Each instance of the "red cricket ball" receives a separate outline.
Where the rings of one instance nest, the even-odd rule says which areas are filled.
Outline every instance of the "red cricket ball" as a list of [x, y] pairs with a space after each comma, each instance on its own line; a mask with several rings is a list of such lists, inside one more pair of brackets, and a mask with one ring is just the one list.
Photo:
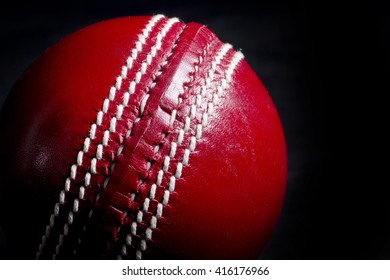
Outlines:
[[146, 259], [255, 259], [269, 237], [281, 210], [286, 182], [286, 153], [284, 136], [277, 112], [265, 88], [243, 58], [242, 53], [223, 43], [206, 26], [196, 23], [184, 23], [176, 19], [158, 15], [120, 18], [97, 23], [72, 34], [53, 46], [31, 65], [14, 87], [3, 107], [0, 118], [0, 224], [11, 250], [10, 258], [99, 259], [103, 258]]

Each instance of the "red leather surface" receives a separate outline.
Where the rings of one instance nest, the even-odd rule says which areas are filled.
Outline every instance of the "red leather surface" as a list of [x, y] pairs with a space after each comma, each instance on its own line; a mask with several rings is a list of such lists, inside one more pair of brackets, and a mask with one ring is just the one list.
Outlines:
[[[88, 27], [69, 36], [51, 48], [31, 66], [17, 83], [5, 105], [0, 118], [0, 147], [7, 147], [0, 150], [0, 222], [14, 253], [13, 258], [34, 258], [38, 250], [41, 258], [122, 258], [133, 258], [142, 251], [142, 258], [173, 258], [196, 259], [255, 258], [267, 240], [277, 219], [282, 204], [286, 179], [286, 154], [283, 134], [277, 113], [264, 87], [244, 60], [239, 62], [232, 75], [232, 81], [221, 94], [188, 160], [177, 177], [177, 170], [196, 135], [196, 128], [202, 124], [202, 118], [224, 78], [235, 51], [229, 50], [217, 66], [209, 83], [212, 62], [223, 44], [205, 26], [195, 23], [174, 22], [161, 41], [161, 47], [149, 62], [121, 114], [117, 115], [131, 84], [137, 77], [158, 39], [159, 34], [170, 21], [164, 17], [158, 20], [120, 84], [116, 80], [151, 17], [131, 17], [107, 21]], [[105, 102], [109, 103], [92, 139], [90, 130]], [[176, 180], [167, 204], [163, 202], [173, 176]], [[172, 143], [177, 143], [177, 148], [168, 165], [164, 164], [172, 149]], [[184, 132], [185, 123], [195, 103], [197, 108]], [[157, 227], [152, 226], [158, 208], [162, 207], [162, 216], [157, 218]], [[51, 226], [50, 219], [57, 203], [59, 212]], [[115, 95], [108, 100], [111, 87], [116, 86]], [[88, 149], [83, 151], [86, 137], [91, 140]], [[204, 95], [197, 97], [207, 83], [207, 89]], [[61, 192], [65, 194], [63, 203], [58, 203]], [[102, 145], [105, 133], [109, 136], [108, 142]], [[183, 130], [183, 138], [178, 142], [179, 130]], [[152, 238], [148, 240], [146, 233], [152, 231]], [[115, 130], [110, 131], [115, 117]], [[39, 249], [44, 234], [44, 246]], [[99, 159], [98, 149], [104, 151]], [[150, 195], [155, 184], [155, 195]], [[77, 160], [82, 151], [82, 161]], [[72, 165], [77, 171], [72, 175]], [[141, 248], [146, 240], [146, 248]]]

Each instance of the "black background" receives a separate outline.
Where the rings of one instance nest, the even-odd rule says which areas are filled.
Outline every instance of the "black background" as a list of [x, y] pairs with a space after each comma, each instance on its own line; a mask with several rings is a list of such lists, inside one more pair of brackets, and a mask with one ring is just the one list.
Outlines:
[[[279, 222], [269, 243], [259, 258], [264, 259], [390, 259], [390, 199], [387, 182], [389, 149], [385, 145], [389, 143], [386, 133], [388, 114], [386, 96], [390, 94], [389, 88], [390, 76], [390, 17], [389, 9], [372, 1], [366, 3], [347, 5], [325, 1], [309, 5], [297, 2], [291, 4], [281, 1], [183, 1], [176, 0], [156, 1], [147, 0], [75, 1], [15, 1], [11, 3], [4, 2], [0, 3], [0, 107], [18, 77], [32, 61], [48, 47], [63, 37], [80, 28], [99, 21], [120, 16], [162, 14], [170, 17], [175, 16], [186, 22], [195, 21], [205, 24], [224, 42], [229, 42], [244, 53], [248, 62], [268, 89], [278, 111], [285, 131], [288, 153], [288, 181], [285, 201]], [[6, 245], [0, 229], [0, 257], [4, 254]]]

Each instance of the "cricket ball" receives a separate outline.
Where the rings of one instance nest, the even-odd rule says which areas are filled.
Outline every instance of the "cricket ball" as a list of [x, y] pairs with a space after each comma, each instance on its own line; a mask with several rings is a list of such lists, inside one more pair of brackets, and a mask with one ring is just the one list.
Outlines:
[[12, 259], [255, 259], [267, 242], [281, 210], [286, 184], [286, 153], [284, 136], [277, 112], [265, 88], [245, 60], [241, 52], [222, 42], [204, 25], [192, 22], [187, 24], [173, 18], [157, 15], [119, 18], [98, 23], [73, 33], [51, 47], [28, 68], [13, 88], [1, 111], [0, 122], [0, 224]]

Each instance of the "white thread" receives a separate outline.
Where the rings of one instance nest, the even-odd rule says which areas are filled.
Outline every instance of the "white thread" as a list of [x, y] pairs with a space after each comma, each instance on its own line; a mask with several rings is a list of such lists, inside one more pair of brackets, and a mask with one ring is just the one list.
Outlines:
[[110, 122], [110, 124], [109, 131], [112, 132], [116, 132], [116, 117], [113, 117]]
[[152, 230], [151, 228], [147, 228], [146, 231], [145, 235], [145, 239], [149, 241], [152, 240]]
[[148, 211], [149, 207], [150, 199], [149, 198], [145, 198], [145, 200], [143, 204], [143, 211], [146, 212]]
[[127, 76], [128, 67], [126, 66], [122, 66], [121, 72], [121, 76], [122, 78], [126, 78]]
[[206, 112], [204, 113], [203, 113], [201, 122], [202, 126], [206, 126], [208, 121], [208, 116]]
[[138, 52], [142, 52], [142, 43], [138, 41], [136, 43], [136, 49]]
[[109, 104], [110, 100], [107, 98], [106, 98], [103, 103], [102, 110], [103, 113], [107, 113], [109, 108]]
[[104, 133], [102, 142], [103, 146], [107, 146], [108, 144], [109, 137], [110, 133], [107, 129]]
[[146, 103], [150, 95], [148, 94], [147, 93], [141, 101], [140, 105], [140, 109], [139, 111], [141, 115], [144, 111]]
[[173, 110], [172, 110], [170, 118], [169, 125], [172, 126], [176, 118], [176, 116], [177, 110], [175, 109]]
[[203, 128], [201, 124], [198, 124], [196, 127], [196, 133], [195, 135], [196, 139], [200, 139], [202, 136], [202, 130]]
[[195, 103], [196, 107], [200, 107], [201, 105], [202, 97], [201, 99], [202, 96], [201, 95], [197, 95], [196, 98], [196, 105]]
[[142, 43], [143, 44], [145, 44], [146, 40], [145, 36], [143, 34], [139, 34], [138, 37], [138, 41]]
[[101, 160], [103, 156], [103, 145], [101, 144], [99, 144], [97, 148], [96, 155], [97, 160]]
[[164, 170], [160, 170], [158, 173], [156, 183], [157, 186], [161, 185], [162, 180], [164, 172], [162, 171]]
[[141, 251], [145, 251], [147, 247], [146, 245], [146, 241], [145, 240], [141, 240], [140, 245], [140, 247]]
[[81, 166], [83, 161], [83, 152], [81, 151], [80, 150], [77, 156], [77, 160], [76, 163], [77, 161], [77, 166]]
[[234, 70], [239, 62], [244, 58], [244, 55], [240, 52], [236, 52], [233, 57], [232, 61], [228, 68], [226, 72], [226, 78], [225, 78], [227, 83], [229, 83], [231, 82], [231, 78], [233, 74]]
[[139, 250], [137, 250], [136, 253], [136, 258], [137, 260], [141, 260], [142, 258], [142, 252]]
[[131, 234], [127, 234], [126, 239], [126, 245], [131, 246], [132, 244], [132, 238]]
[[123, 255], [127, 255], [127, 249], [126, 245], [123, 245], [121, 250], [121, 254]]
[[124, 93], [123, 100], [122, 104], [124, 105], [122, 106], [128, 106], [129, 98], [129, 92], [125, 92], [127, 93]]
[[209, 69], [208, 73], [208, 77], [210, 80], [210, 81], [214, 79], [214, 74], [213, 69]]
[[[189, 146], [184, 152], [182, 162], [178, 162], [174, 176], [171, 176], [168, 186], [168, 190], [164, 191], [162, 204], [158, 204], [156, 216], [152, 216], [150, 223], [150, 227], [146, 229], [146, 235], [145, 239], [142, 239], [140, 245], [140, 250], [136, 250], [136, 258], [140, 260], [142, 256], [141, 251], [146, 250], [146, 241], [151, 239], [152, 232], [157, 226], [157, 218], [162, 216], [162, 205], [166, 205], [169, 201], [170, 193], [174, 191], [175, 182], [176, 178], [180, 178], [182, 174], [182, 166], [188, 164], [190, 153], [194, 151], [196, 146], [196, 140], [201, 138], [202, 134], [202, 127], [206, 126], [208, 121], [208, 115], [212, 115], [214, 112], [214, 105], [218, 104], [219, 99], [213, 96], [218, 95], [219, 89], [216, 93], [212, 95], [212, 102], [208, 103], [207, 108], [207, 114], [205, 111], [202, 116], [201, 124], [196, 125], [195, 136], [191, 136], [189, 142]], [[225, 44], [214, 59], [212, 66], [213, 71], [209, 71], [206, 81], [209, 85], [214, 78], [214, 74], [220, 61], [225, 55], [231, 47], [229, 44]], [[235, 68], [243, 56], [236, 53], [230, 63], [228, 68], [225, 72], [225, 76], [221, 81], [221, 85], [228, 85], [224, 80], [230, 81]], [[178, 132], [177, 144], [181, 144], [184, 137], [184, 131], [188, 131], [189, 127], [189, 122], [186, 117], [184, 125], [184, 129], [179, 129]], [[163, 169], [158, 172], [157, 182], [161, 184], [161, 179], [163, 172], [168, 170], [169, 163], [167, 159], [171, 159], [167, 155], [164, 159]], [[170, 156], [176, 154], [176, 146], [171, 145]], [[197, 105], [192, 105], [190, 113], [190, 118], [195, 116], [195, 109], [192, 109]], [[202, 93], [202, 89], [201, 92], [197, 97], [196, 102], [200, 103], [200, 96]], [[150, 195], [154, 197], [155, 188], [152, 189]], [[170, 120], [171, 125], [174, 123]]]
[[162, 48], [161, 47], [162, 34], [161, 33], [157, 35], [157, 38], [156, 47], [158, 49]]
[[79, 199], [83, 199], [83, 197], [84, 199], [85, 189], [82, 185], [79, 190]]
[[226, 79], [223, 79], [221, 83], [222, 88], [226, 88], [227, 87], [227, 83]]
[[73, 222], [73, 212], [71, 212], [73, 211], [69, 212], [68, 219], [68, 223], [70, 226]]
[[84, 141], [83, 148], [83, 152], [86, 153], [89, 149], [90, 143], [90, 139], [88, 136]]
[[96, 125], [99, 126], [102, 124], [103, 114], [103, 112], [101, 111], [99, 111], [96, 118]]
[[176, 177], [175, 176], [171, 176], [170, 179], [168, 186], [169, 191], [172, 192], [175, 190]]
[[184, 130], [180, 129], [178, 132], [177, 144], [178, 144], [180, 145], [184, 139]]
[[175, 176], [176, 178], [180, 178], [182, 173], [183, 164], [180, 162], [179, 162], [176, 167]]
[[135, 78], [135, 82], [138, 84], [140, 82], [141, 78], [141, 72], [137, 72]]
[[116, 119], [121, 119], [123, 112], [123, 105], [120, 104], [117, 106]]
[[73, 212], [76, 213], [78, 212], [79, 206], [79, 200], [77, 199], [75, 199], [73, 205]]
[[187, 165], [188, 164], [190, 151], [189, 149], [185, 149], [182, 162], [183, 165]]
[[196, 144], [196, 138], [195, 136], [191, 136], [190, 141], [189, 147], [189, 151], [193, 152], [195, 150]]
[[213, 103], [208, 103], [207, 108], [207, 113], [208, 115], [212, 115], [214, 111], [214, 108]]
[[136, 217], [137, 223], [141, 223], [143, 218], [143, 212], [141, 211], [140, 210], [137, 214], [137, 219]]
[[170, 162], [170, 158], [169, 156], [165, 156], [164, 161], [163, 167], [163, 171], [166, 172], [168, 170]]
[[91, 162], [90, 168], [90, 172], [93, 174], [97, 174], [96, 166], [97, 162], [96, 158], [93, 158]]
[[136, 235], [137, 225], [136, 221], [135, 223], [134, 221], [131, 226], [131, 233], [132, 235]]
[[150, 227], [151, 229], [155, 229], [157, 226], [157, 219], [154, 215], [153, 217], [152, 215], [150, 223]]
[[57, 216], [59, 215], [60, 206], [59, 203], [56, 203], [54, 209], [54, 215]]
[[63, 191], [60, 192], [59, 202], [60, 204], [64, 204], [65, 200], [65, 192]]
[[116, 92], [116, 88], [115, 87], [111, 87], [109, 91], [109, 100], [112, 101], [114, 100]]
[[155, 198], [156, 190], [157, 187], [156, 184], [154, 184], [151, 186], [149, 198], [152, 199], [154, 199]]
[[91, 127], [89, 137], [91, 139], [95, 139], [96, 125], [97, 124], [92, 124]]
[[172, 142], [171, 145], [170, 154], [169, 152], [169, 157], [172, 158], [175, 156], [177, 147], [177, 143], [176, 142]]
[[147, 63], [145, 62], [144, 61], [141, 65], [141, 71], [140, 69], [141, 74], [145, 74], [146, 72], [147, 67]]
[[146, 58], [146, 62], [149, 66], [151, 64], [152, 60], [152, 55], [150, 54], [148, 54]]
[[157, 218], [161, 218], [162, 217], [163, 209], [163, 205], [162, 203], [158, 203], [157, 206], [156, 216]]
[[201, 96], [205, 97], [207, 93], [207, 89], [205, 85], [204, 84], [201, 88]]
[[165, 190], [167, 191], [164, 191], [163, 200], [162, 204], [165, 205], [167, 205], [169, 201], [169, 198], [170, 194], [169, 190]]
[[51, 226], [50, 224], [48, 225], [47, 225], [45, 230], [45, 234], [48, 238], [50, 236], [50, 232]]
[[121, 154], [124, 148], [124, 145], [120, 145], [117, 151], [117, 155]]
[[64, 188], [66, 192], [70, 190], [70, 178], [67, 178], [65, 182], [65, 188]]
[[51, 228], [53, 228], [54, 224], [55, 217], [53, 213], [50, 217], [50, 222], [49, 223]]
[[91, 175], [89, 172], [87, 172], [84, 178], [84, 184], [85, 186], [89, 186], [90, 185]]
[[196, 115], [196, 105], [192, 105], [191, 107], [190, 114], [190, 119], [194, 119]]
[[190, 126], [190, 119], [191, 121], [190, 117], [186, 117], [185, 120], [184, 130], [185, 132], [189, 130]]
[[121, 87], [122, 81], [122, 77], [118, 76], [116, 79], [115, 87], [118, 91]]
[[[96, 135], [96, 125], [102, 125], [103, 113], [108, 111], [108, 104], [106, 100], [103, 106], [103, 110], [98, 113], [97, 119], [95, 124], [92, 124], [89, 133], [89, 139], [95, 139]], [[123, 77], [119, 76], [116, 79], [115, 83], [115, 87], [111, 87], [109, 94], [109, 100], [112, 101], [115, 97], [116, 90], [120, 89], [122, 85], [122, 78], [125, 78], [125, 73], [128, 69], [123, 68], [121, 73]], [[156, 45], [159, 49], [161, 46], [161, 40], [170, 29], [173, 24], [179, 20], [171, 18], [160, 32], [162, 35], [157, 35], [158, 39]], [[133, 49], [132, 53], [131, 53], [133, 60], [127, 60], [126, 63], [131, 64], [127, 66], [132, 66], [134, 58], [135, 60], [139, 52], [136, 52], [142, 50], [142, 42], [146, 39], [141, 36], [140, 37], [141, 42], [136, 42], [136, 49]], [[154, 25], [159, 19], [164, 16], [160, 15], [152, 18], [144, 29], [143, 32], [144, 35], [149, 33]], [[110, 131], [115, 133], [116, 127], [116, 119], [120, 117], [121, 113], [117, 111], [118, 116], [110, 120]], [[97, 173], [96, 167], [97, 159], [93, 158], [91, 162], [90, 169], [92, 175]], [[136, 73], [135, 81], [140, 83], [141, 77], [141, 73], [145, 73], [146, 69], [145, 66], [141, 66], [141, 71]], [[88, 151], [90, 143], [86, 143], [91, 140], [85, 140], [84, 143], [83, 150]], [[73, 223], [73, 214], [74, 213], [70, 212], [68, 218], [68, 223], [71, 224]], [[157, 54], [157, 50], [155, 47], [151, 52], [151, 56]], [[126, 95], [125, 93], [123, 100], [124, 105], [127, 105]], [[56, 252], [59, 253], [59, 248], [62, 243], [56, 246]], [[151, 63], [151, 58], [147, 58], [147, 64]], [[40, 252], [37, 254], [40, 255], [42, 249], [43, 251], [43, 246], [40, 246]], [[105, 141], [101, 144], [106, 144], [107, 140], [102, 139]], [[136, 196], [132, 194], [132, 200]], [[75, 175], [70, 177], [74, 180]], [[96, 152], [98, 153], [98, 157], [100, 157], [100, 152]], [[98, 193], [96, 200], [100, 197]], [[53, 258], [57, 257], [54, 253]], [[54, 225], [54, 221], [53, 219], [52, 225]]]
[[77, 169], [77, 165], [72, 165], [71, 167], [71, 171], [70, 176], [72, 180], [73, 178], [73, 181], [76, 177]]
[[156, 145], [154, 148], [154, 152], [153, 150], [154, 154], [157, 154], [159, 150], [159, 145]]
[[155, 46], [154, 45], [151, 49], [151, 53], [152, 57], [155, 57], [157, 52], [157, 50]]
[[[216, 95], [215, 93], [213, 96], [213, 100], [212, 101], [214, 105], [220, 104], [219, 103], [219, 99], [218, 90]], [[222, 93], [221, 94], [222, 96]]]
[[128, 69], [131, 69], [133, 64], [133, 58], [132, 57], [128, 57], [126, 61], [126, 65]]

